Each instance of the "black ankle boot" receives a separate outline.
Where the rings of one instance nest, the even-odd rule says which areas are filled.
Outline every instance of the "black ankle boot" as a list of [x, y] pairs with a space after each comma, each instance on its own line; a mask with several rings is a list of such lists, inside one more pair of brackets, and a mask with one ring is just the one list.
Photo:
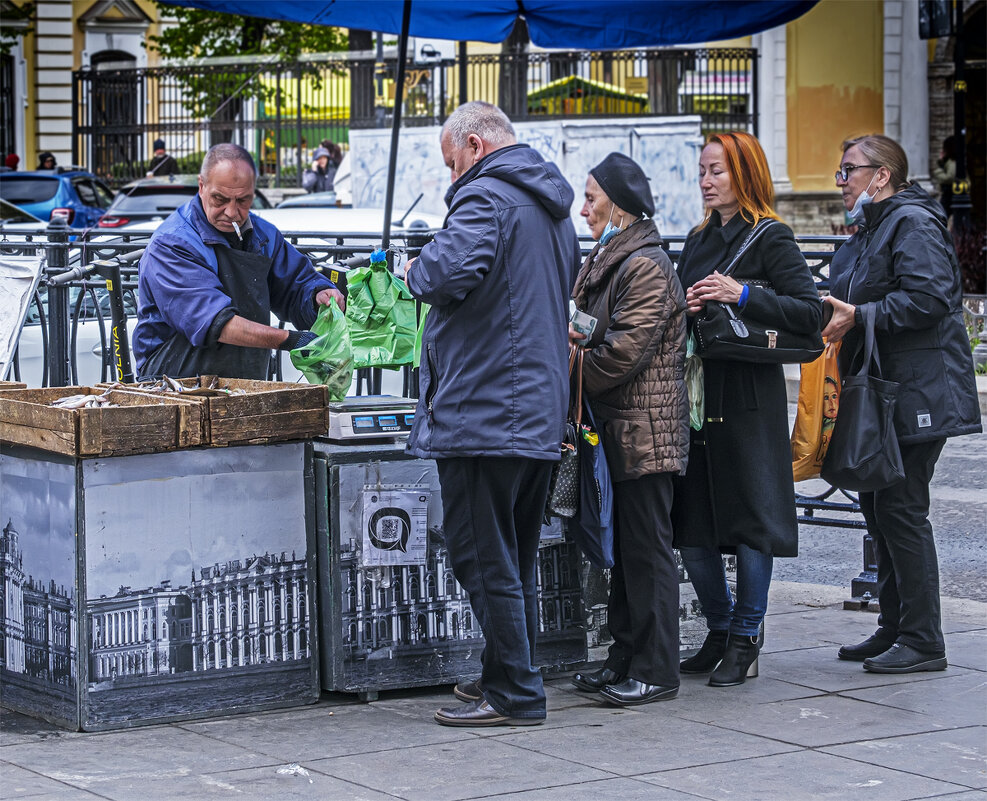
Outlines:
[[711, 672], [722, 658], [727, 645], [728, 631], [724, 630], [709, 630], [699, 651], [693, 656], [680, 662], [680, 672], [684, 674], [703, 674]]
[[761, 643], [758, 636], [735, 635], [731, 634], [728, 639], [727, 645], [721, 660], [712, 673], [708, 682], [709, 686], [720, 687], [736, 686], [744, 683], [747, 677], [755, 677], [757, 673], [757, 661]]

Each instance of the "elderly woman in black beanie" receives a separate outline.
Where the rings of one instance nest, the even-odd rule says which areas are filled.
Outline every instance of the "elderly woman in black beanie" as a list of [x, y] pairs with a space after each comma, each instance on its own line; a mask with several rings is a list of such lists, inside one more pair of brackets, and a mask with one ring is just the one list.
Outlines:
[[679, 685], [678, 573], [672, 547], [671, 508], [674, 476], [685, 471], [688, 449], [688, 405], [683, 373], [686, 348], [686, 300], [653, 219], [654, 202], [646, 176], [633, 159], [613, 152], [589, 172], [582, 211], [596, 244], [577, 276], [573, 297], [578, 308], [597, 319], [597, 326], [587, 340], [570, 329], [570, 338], [584, 347], [583, 388], [601, 432], [605, 453], [614, 483], [615, 556], [608, 607], [608, 624], [614, 640], [602, 669], [574, 674], [573, 682], [581, 691], [598, 692], [603, 700], [622, 707], [675, 698]]

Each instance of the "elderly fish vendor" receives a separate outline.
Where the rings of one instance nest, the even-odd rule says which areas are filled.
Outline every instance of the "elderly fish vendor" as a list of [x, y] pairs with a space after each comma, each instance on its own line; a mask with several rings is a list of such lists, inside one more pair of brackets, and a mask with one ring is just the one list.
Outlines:
[[[139, 379], [190, 377], [207, 373], [231, 378], [266, 379], [271, 349], [292, 350], [314, 339], [310, 329], [321, 305], [328, 305], [333, 297], [342, 308], [343, 296], [329, 280], [317, 273], [308, 259], [286, 241], [274, 226], [250, 213], [255, 187], [256, 169], [250, 153], [236, 144], [219, 144], [208, 150], [200, 169], [198, 194], [168, 217], [156, 231], [141, 260], [138, 275], [138, 321], [132, 340]], [[272, 312], [298, 329], [291, 331], [269, 326]]]

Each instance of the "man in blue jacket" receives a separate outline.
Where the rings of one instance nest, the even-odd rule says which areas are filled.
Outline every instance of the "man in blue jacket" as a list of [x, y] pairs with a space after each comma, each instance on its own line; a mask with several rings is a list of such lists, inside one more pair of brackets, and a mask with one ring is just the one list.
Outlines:
[[445, 198], [449, 208], [444, 227], [406, 269], [406, 282], [413, 295], [431, 305], [423, 334], [419, 401], [407, 448], [415, 456], [436, 460], [441, 485], [446, 545], [455, 576], [467, 591], [486, 640], [480, 680], [457, 685], [456, 695], [468, 704], [436, 711], [435, 721], [450, 726], [534, 725], [546, 718], [545, 694], [534, 654], [538, 620], [536, 575], [539, 538], [553, 461], [558, 460], [568, 397], [567, 345], [568, 301], [579, 261], [578, 241], [569, 215], [575, 193], [556, 167], [526, 145], [518, 145], [510, 120], [494, 105], [473, 101], [455, 110], [443, 127], [439, 144], [454, 181]]
[[[138, 378], [183, 377], [210, 374], [233, 378], [266, 379], [271, 349], [291, 350], [315, 338], [307, 329], [314, 323], [320, 305], [327, 305], [332, 297], [343, 307], [342, 294], [314, 269], [310, 261], [286, 241], [274, 226], [250, 213], [257, 171], [250, 153], [236, 144], [218, 144], [208, 151], [200, 170], [198, 194], [166, 219], [153, 236], [140, 263], [138, 275], [138, 322], [132, 338]], [[272, 311], [281, 319], [289, 320], [298, 331], [289, 331], [269, 326]]]

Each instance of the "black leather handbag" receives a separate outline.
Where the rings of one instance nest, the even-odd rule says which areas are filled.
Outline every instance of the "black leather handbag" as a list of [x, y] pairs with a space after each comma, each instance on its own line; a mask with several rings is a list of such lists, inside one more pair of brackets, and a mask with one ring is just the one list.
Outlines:
[[840, 396], [837, 420], [820, 472], [821, 477], [831, 485], [844, 490], [867, 492], [886, 488], [902, 480], [905, 476], [899, 445], [894, 427], [894, 417], [899, 384], [882, 379], [878, 352], [875, 346], [874, 315], [872, 307], [865, 305], [861, 307], [865, 325], [863, 361], [859, 371], [845, 378]]
[[[569, 418], [566, 423], [561, 444], [561, 458], [553, 467], [544, 517], [545, 524], [553, 517], [570, 518], [574, 517], [579, 507], [580, 467], [579, 462], [579, 449], [577, 443], [577, 432], [578, 418], [574, 418], [570, 408]], [[578, 348], [570, 344], [569, 374], [571, 383], [573, 370], [577, 360]]]
[[[824, 348], [820, 330], [808, 334], [791, 332], [764, 324], [756, 320], [743, 320], [737, 314], [733, 304], [709, 301], [695, 321], [694, 329], [698, 354], [705, 359], [781, 364], [812, 362], [821, 355]], [[769, 219], [754, 227], [722, 274], [728, 275], [755, 240], [775, 221]], [[768, 286], [761, 291], [772, 291]]]

